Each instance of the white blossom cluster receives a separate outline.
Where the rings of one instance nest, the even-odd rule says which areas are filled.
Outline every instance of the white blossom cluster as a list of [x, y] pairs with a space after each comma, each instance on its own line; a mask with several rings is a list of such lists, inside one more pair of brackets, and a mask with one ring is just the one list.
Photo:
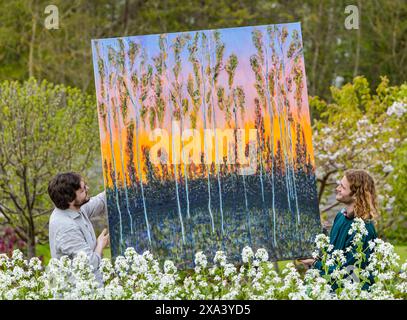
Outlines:
[[[400, 266], [398, 262], [399, 258], [391, 244], [377, 238], [369, 242], [370, 255], [367, 259], [361, 245], [362, 239], [366, 232], [363, 223], [356, 219], [349, 232], [355, 236], [351, 248], [344, 251], [334, 249], [326, 235], [318, 235], [315, 240], [316, 248], [314, 256], [321, 260], [322, 270], [310, 269], [306, 271], [292, 263], [287, 264], [281, 272], [277, 272], [269, 258], [267, 250], [261, 248], [254, 252], [249, 246], [242, 249], [242, 264], [236, 265], [228, 262], [226, 254], [221, 251], [215, 253], [212, 265], [208, 263], [208, 257], [201, 251], [195, 255], [195, 270], [179, 270], [172, 261], [166, 261], [161, 265], [148, 250], [141, 255], [132, 248], [128, 248], [123, 255], [113, 261], [103, 258], [98, 271], [93, 270], [84, 253], [80, 253], [72, 260], [67, 257], [52, 259], [45, 268], [37, 257], [25, 261], [22, 252], [16, 249], [10, 258], [4, 254], [0, 255], [0, 299], [110, 299], [266, 299], [407, 299], [407, 261]], [[357, 263], [353, 266], [346, 266], [346, 257], [349, 252], [358, 255], [357, 259], [368, 260], [367, 268], [363, 269]], [[370, 284], [367, 289], [362, 287]], [[373, 276], [374, 282], [369, 282]]]
[[[384, 99], [372, 99], [370, 107], [362, 112], [355, 107], [355, 114], [349, 115], [349, 110], [344, 110], [343, 114], [339, 112], [327, 111], [330, 121], [315, 121], [313, 128], [313, 144], [315, 152], [316, 168], [316, 177], [323, 187], [322, 197], [320, 203], [324, 206], [328, 207], [333, 203], [329, 203], [329, 197], [334, 191], [336, 181], [341, 179], [345, 170], [353, 168], [368, 170], [375, 180], [379, 203], [379, 210], [387, 224], [401, 225], [402, 217], [392, 217], [393, 213], [400, 214], [400, 206], [397, 201], [399, 196], [397, 192], [401, 167], [396, 165], [397, 151], [404, 146], [407, 140], [406, 131], [402, 129], [406, 126], [407, 101], [399, 96], [395, 96], [391, 105]], [[340, 107], [334, 103], [332, 107]], [[329, 107], [332, 111], [337, 109]]]
[[400, 101], [396, 101], [388, 108], [386, 113], [387, 113], [388, 116], [396, 115], [398, 117], [404, 116], [402, 115], [407, 112], [407, 104]]

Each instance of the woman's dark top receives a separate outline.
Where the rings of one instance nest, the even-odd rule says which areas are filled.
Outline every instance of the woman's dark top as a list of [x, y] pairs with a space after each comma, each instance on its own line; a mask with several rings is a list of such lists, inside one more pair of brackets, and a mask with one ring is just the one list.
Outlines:
[[[354, 219], [347, 216], [344, 208], [336, 215], [330, 234], [330, 243], [334, 246], [334, 250], [343, 250], [346, 258], [346, 263], [342, 266], [345, 267], [355, 264], [356, 260], [353, 255], [356, 253], [356, 248], [352, 247], [352, 250], [346, 253], [345, 250], [346, 248], [351, 246], [354, 238], [355, 232], [351, 235], [348, 234]], [[368, 243], [372, 240], [377, 238], [377, 234], [372, 221], [365, 221], [365, 226], [368, 232], [368, 234], [362, 238], [363, 244], [363, 250], [366, 255], [366, 259], [361, 265], [362, 269], [363, 268], [367, 267], [368, 259], [371, 253], [368, 247]], [[314, 265], [314, 268], [321, 270], [321, 274], [322, 276], [325, 272], [322, 267], [322, 263], [318, 260]], [[335, 270], [336, 266], [334, 265], [329, 267], [329, 274]], [[373, 279], [374, 278], [370, 277], [370, 281], [372, 285]], [[363, 288], [368, 287], [368, 285]]]

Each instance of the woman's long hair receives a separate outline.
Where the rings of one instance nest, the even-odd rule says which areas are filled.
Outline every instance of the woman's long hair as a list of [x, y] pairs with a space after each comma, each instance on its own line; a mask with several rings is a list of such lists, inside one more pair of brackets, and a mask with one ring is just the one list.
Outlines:
[[373, 179], [366, 170], [360, 170], [352, 169], [346, 171], [345, 174], [346, 178], [350, 184], [351, 194], [355, 198], [354, 213], [355, 217], [359, 217], [366, 221], [367, 220], [376, 220], [378, 217], [377, 203], [376, 194], [375, 183]]

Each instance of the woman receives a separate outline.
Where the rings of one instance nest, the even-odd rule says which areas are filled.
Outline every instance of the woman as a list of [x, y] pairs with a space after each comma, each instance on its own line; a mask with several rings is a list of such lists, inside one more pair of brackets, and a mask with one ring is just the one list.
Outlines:
[[[330, 244], [333, 245], [333, 250], [341, 250], [345, 253], [346, 261], [343, 267], [351, 266], [356, 262], [354, 257], [355, 249], [348, 252], [345, 251], [346, 248], [351, 247], [354, 234], [348, 234], [355, 217], [362, 218], [365, 224], [368, 234], [363, 237], [363, 249], [366, 254], [366, 259], [360, 267], [365, 268], [368, 262], [368, 258], [370, 253], [368, 246], [368, 242], [378, 237], [373, 223], [378, 214], [376, 200], [376, 194], [374, 180], [365, 170], [348, 170], [336, 188], [336, 200], [346, 205], [336, 216], [330, 234]], [[321, 261], [317, 259], [307, 259], [299, 261], [308, 267], [312, 267], [321, 270], [321, 274], [324, 274]], [[329, 274], [337, 267], [334, 265], [329, 267]], [[363, 289], [368, 288], [369, 284], [365, 284]], [[374, 281], [370, 276], [370, 284]]]

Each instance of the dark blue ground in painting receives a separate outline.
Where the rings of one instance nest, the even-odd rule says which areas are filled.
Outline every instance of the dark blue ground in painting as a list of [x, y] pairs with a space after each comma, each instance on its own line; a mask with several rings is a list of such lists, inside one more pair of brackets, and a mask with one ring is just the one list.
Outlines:
[[[242, 176], [232, 174], [221, 178], [224, 230], [222, 234], [218, 181], [215, 175], [210, 177], [211, 197], [211, 205], [215, 229], [213, 233], [208, 206], [208, 191], [207, 178], [188, 181], [190, 217], [187, 216], [187, 205], [185, 185], [183, 178], [179, 183], [179, 195], [184, 231], [185, 241], [183, 240], [176, 195], [175, 182], [155, 182], [144, 186], [145, 200], [151, 236], [151, 246], [148, 239], [143, 203], [138, 187], [128, 188], [130, 211], [133, 222], [133, 234], [131, 234], [130, 221], [127, 211], [124, 190], [119, 190], [119, 200], [122, 222], [122, 243], [120, 243], [120, 225], [114, 190], [107, 189], [107, 196], [112, 254], [113, 258], [124, 253], [125, 248], [134, 247], [139, 254], [149, 249], [160, 260], [171, 259], [180, 267], [193, 268], [195, 252], [202, 251], [211, 259], [218, 250], [224, 250], [231, 262], [240, 262], [242, 248], [249, 245], [255, 250], [259, 248], [267, 249], [271, 260], [283, 260], [309, 256], [312, 252], [315, 235], [322, 231], [320, 221], [314, 173], [308, 174], [296, 172], [296, 185], [300, 223], [297, 223], [296, 199], [290, 199], [291, 211], [288, 204], [286, 179], [283, 175], [276, 173], [274, 181], [274, 198], [275, 224], [274, 226], [271, 180], [263, 174], [264, 203], [262, 199], [262, 191], [259, 175], [245, 176], [248, 210], [246, 210], [245, 195]], [[274, 236], [277, 242], [274, 246]]]

